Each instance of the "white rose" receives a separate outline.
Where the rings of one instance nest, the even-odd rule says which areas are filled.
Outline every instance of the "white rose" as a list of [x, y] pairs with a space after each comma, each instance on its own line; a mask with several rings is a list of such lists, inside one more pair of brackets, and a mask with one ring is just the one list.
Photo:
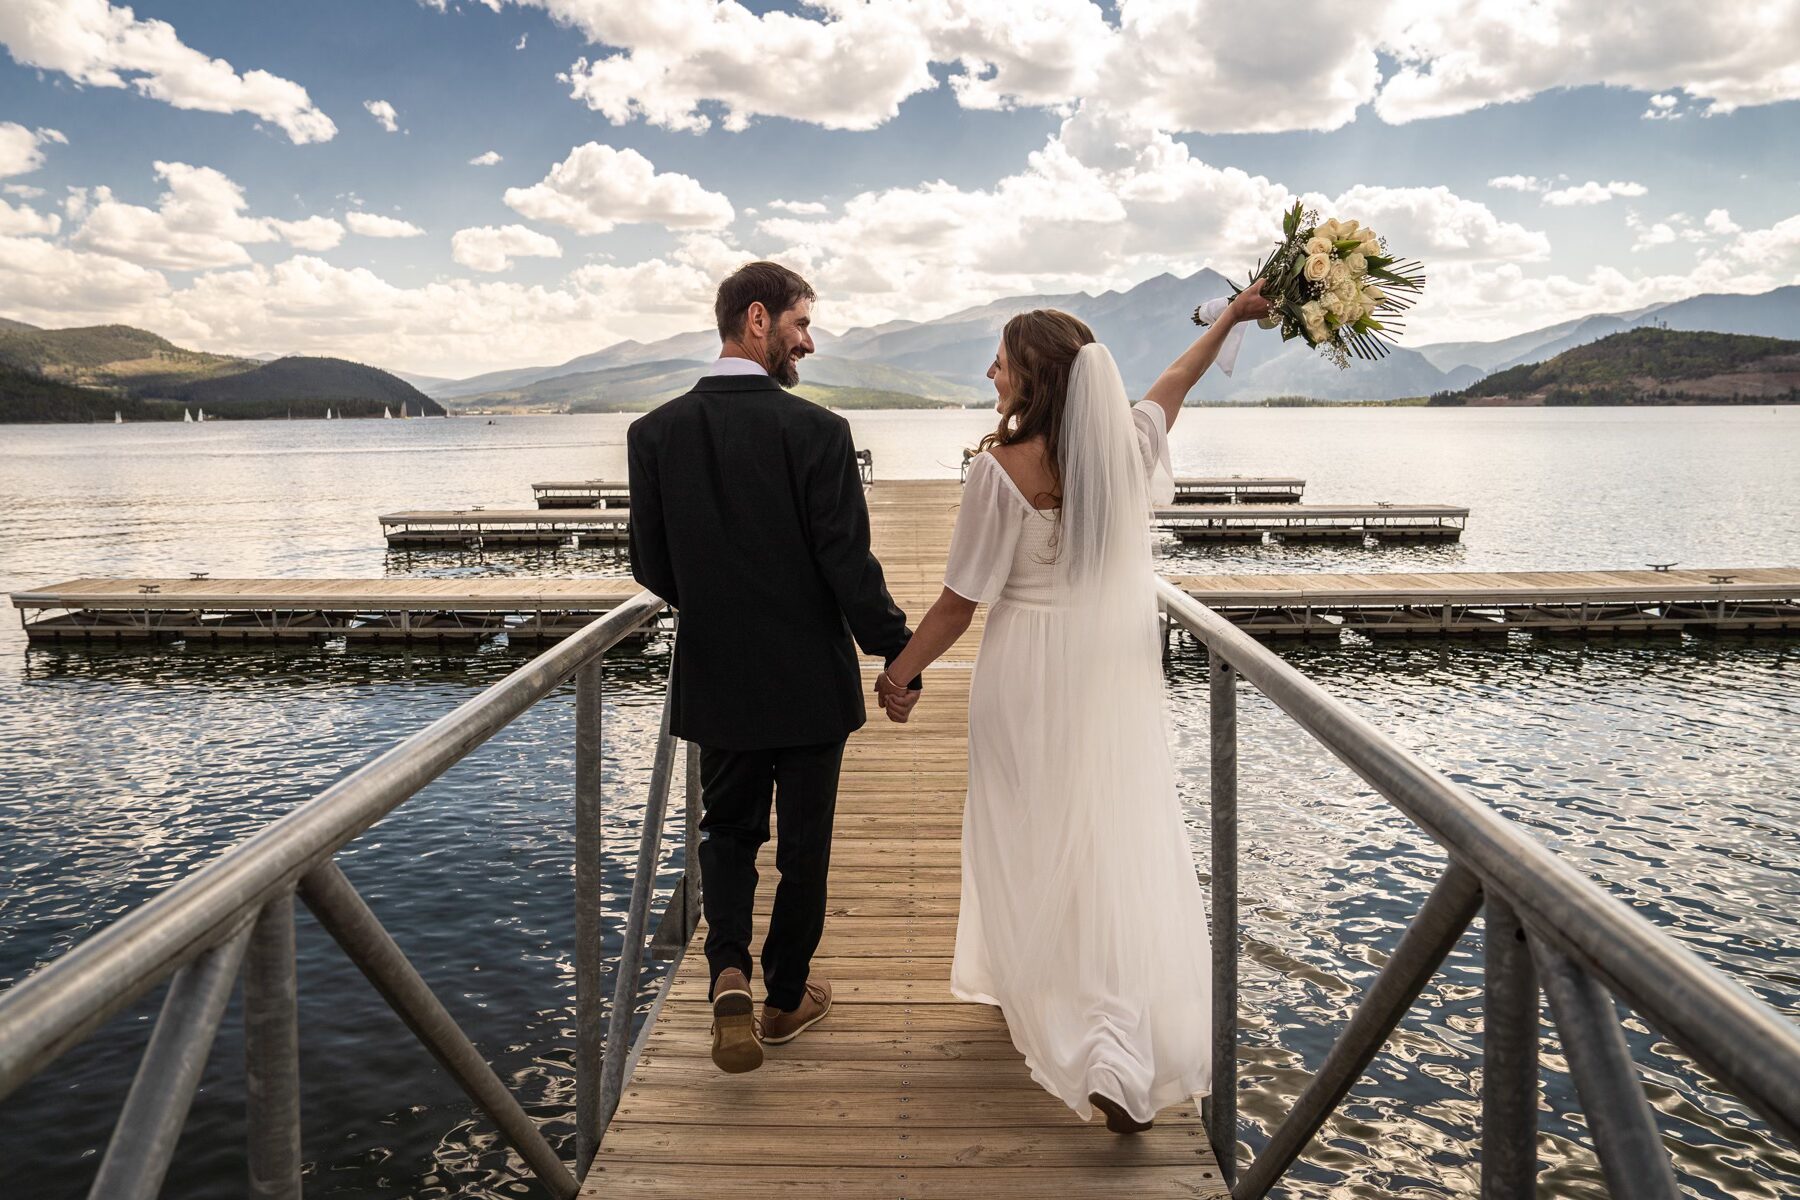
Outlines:
[[1329, 255], [1333, 252], [1334, 244], [1330, 239], [1322, 235], [1316, 234], [1305, 243], [1305, 251], [1309, 256], [1318, 254]]
[[1316, 236], [1321, 236], [1334, 241], [1340, 237], [1340, 225], [1336, 218], [1326, 220], [1315, 230]]
[[1331, 292], [1340, 297], [1346, 305], [1353, 304], [1359, 296], [1359, 289], [1346, 270], [1341, 278], [1334, 279], [1330, 285]]
[[1334, 291], [1326, 293], [1319, 303], [1326, 314], [1337, 319], [1341, 324], [1346, 318], [1346, 310], [1344, 297]]
[[1347, 284], [1353, 285], [1348, 266], [1341, 260], [1333, 259], [1329, 264], [1327, 279], [1327, 286], [1335, 291]]
[[1365, 253], [1372, 253], [1379, 250], [1379, 239], [1373, 230], [1369, 228], [1364, 228], [1357, 235], [1365, 248]]
[[1361, 277], [1367, 273], [1368, 265], [1366, 256], [1362, 253], [1354, 251], [1345, 257], [1344, 262], [1351, 275]]
[[1386, 293], [1376, 285], [1370, 285], [1363, 288], [1362, 294], [1371, 306], [1376, 306], [1386, 299]]
[[1309, 254], [1303, 269], [1304, 276], [1308, 281], [1317, 283], [1327, 279], [1333, 267], [1333, 262], [1329, 255], [1321, 253]]
[[1358, 237], [1359, 223], [1355, 220], [1340, 223], [1338, 235], [1340, 239], [1350, 239]]
[[1317, 301], [1312, 301], [1302, 306], [1300, 311], [1303, 325], [1307, 335], [1311, 340], [1316, 342], [1325, 340], [1329, 333], [1325, 318], [1325, 308]]

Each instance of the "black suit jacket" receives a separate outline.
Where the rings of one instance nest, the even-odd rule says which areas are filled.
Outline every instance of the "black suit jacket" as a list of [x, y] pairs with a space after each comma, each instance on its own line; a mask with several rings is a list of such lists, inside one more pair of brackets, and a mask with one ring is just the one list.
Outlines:
[[893, 602], [870, 546], [869, 520], [847, 420], [786, 391], [767, 376], [707, 376], [689, 392], [640, 418], [629, 427], [630, 553], [635, 579], [679, 610], [671, 718], [672, 733], [707, 748], [738, 750], [817, 744], [843, 739], [866, 720], [861, 672], [852, 639], [867, 653], [891, 660], [911, 638], [904, 614]]

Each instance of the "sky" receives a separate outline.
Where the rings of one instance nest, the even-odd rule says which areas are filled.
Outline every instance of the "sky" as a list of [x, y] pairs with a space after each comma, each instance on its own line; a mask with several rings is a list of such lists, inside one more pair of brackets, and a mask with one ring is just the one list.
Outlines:
[[925, 320], [1012, 295], [1102, 291], [1207, 266], [1239, 278], [1272, 243], [1282, 210], [1295, 201], [1375, 227], [1393, 249], [1425, 262], [1430, 281], [1407, 340], [1492, 340], [1590, 312], [1629, 310], [1705, 292], [1757, 292], [1800, 281], [1800, 1], [1405, 0], [1264, 5], [1198, 0], [834, 0], [799, 5], [731, 0], [272, 0], [0, 0], [0, 315], [49, 327], [124, 322], [215, 353], [323, 353], [438, 377], [563, 360], [616, 342], [708, 328], [715, 283], [740, 262], [768, 256], [804, 272], [820, 294], [815, 323], [833, 331], [898, 319]]

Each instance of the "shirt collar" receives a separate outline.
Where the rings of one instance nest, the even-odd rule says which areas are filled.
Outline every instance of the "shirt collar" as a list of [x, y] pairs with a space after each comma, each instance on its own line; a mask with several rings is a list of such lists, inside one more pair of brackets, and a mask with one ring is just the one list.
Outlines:
[[748, 359], [732, 356], [722, 356], [715, 361], [705, 374], [709, 376], [735, 375], [748, 376], [762, 376], [767, 377], [768, 373], [763, 366]]

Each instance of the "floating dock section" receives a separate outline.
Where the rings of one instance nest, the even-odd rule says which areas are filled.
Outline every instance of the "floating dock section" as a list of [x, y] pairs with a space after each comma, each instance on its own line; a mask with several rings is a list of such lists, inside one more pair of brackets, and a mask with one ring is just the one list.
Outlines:
[[202, 642], [216, 644], [315, 642], [342, 637], [353, 643], [470, 643], [505, 633], [512, 641], [549, 642], [568, 636], [638, 591], [630, 579], [561, 580], [543, 579], [251, 579], [98, 578], [79, 579], [11, 596], [32, 642], [117, 643]]
[[1177, 479], [1174, 501], [1177, 505], [1238, 503], [1243, 504], [1282, 504], [1297, 503], [1301, 500], [1306, 484], [1305, 479], [1286, 477], [1194, 477]]
[[596, 508], [604, 509], [629, 507], [629, 485], [624, 482], [589, 480], [537, 482], [531, 485], [537, 507], [541, 509]]
[[478, 548], [484, 546], [554, 546], [600, 542], [619, 543], [628, 539], [629, 509], [440, 510], [415, 510], [378, 516], [388, 545], [399, 548]]
[[1254, 505], [1240, 503], [1206, 507], [1191, 505], [1156, 510], [1156, 524], [1188, 543], [1259, 542], [1269, 535], [1287, 541], [1359, 541], [1371, 536], [1386, 540], [1447, 542], [1460, 540], [1469, 514], [1468, 508], [1438, 504]]
[[1444, 636], [1498, 634], [1519, 630], [1542, 634], [1634, 634], [1800, 630], [1800, 568], [1721, 568], [1696, 570], [1588, 571], [1471, 573], [1223, 575], [1179, 577], [1173, 583], [1249, 632], [1262, 637], [1336, 637], [1345, 630], [1373, 636]]
[[[1554, 634], [1800, 631], [1800, 568], [1744, 568], [1711, 570], [1381, 574], [1214, 575], [1177, 577], [1172, 582], [1248, 631], [1265, 637], [1335, 637], [1346, 630], [1374, 636], [1503, 634], [1515, 630]], [[323, 640], [343, 636], [352, 642], [463, 643], [503, 634], [514, 640], [551, 641], [566, 636], [636, 592], [628, 579], [233, 579], [107, 578], [73, 580], [11, 596], [32, 642], [116, 643], [190, 640], [217, 644]], [[941, 581], [941, 566], [921, 570], [920, 591]]]

